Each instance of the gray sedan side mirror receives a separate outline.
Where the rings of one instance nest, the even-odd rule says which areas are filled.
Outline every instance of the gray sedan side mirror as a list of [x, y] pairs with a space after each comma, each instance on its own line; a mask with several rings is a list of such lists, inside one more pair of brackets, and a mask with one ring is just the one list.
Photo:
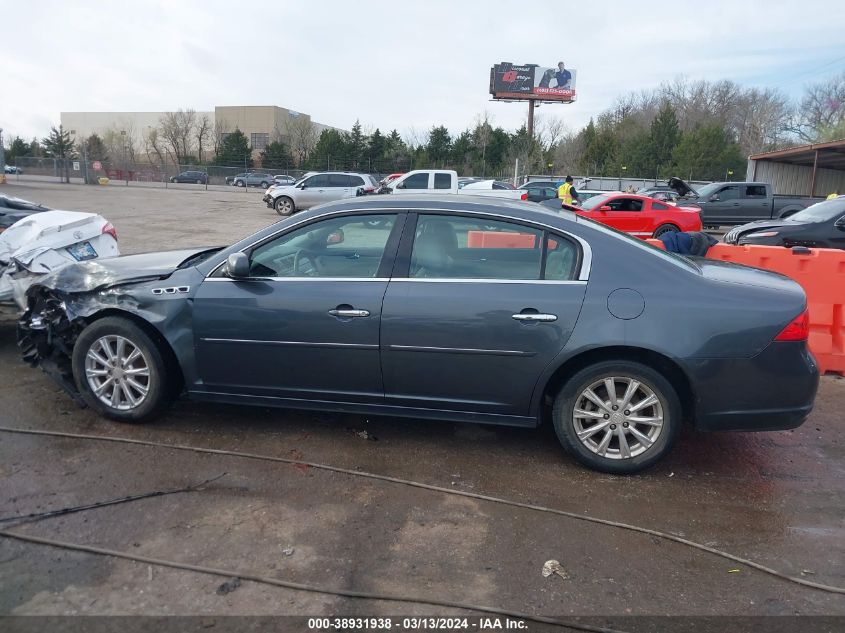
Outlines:
[[229, 277], [236, 279], [249, 277], [249, 271], [250, 267], [248, 257], [243, 253], [234, 253], [228, 256], [226, 267], [226, 272]]

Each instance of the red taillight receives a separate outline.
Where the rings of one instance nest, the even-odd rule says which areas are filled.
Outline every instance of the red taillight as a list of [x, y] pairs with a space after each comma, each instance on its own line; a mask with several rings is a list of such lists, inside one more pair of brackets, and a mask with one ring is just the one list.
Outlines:
[[526, 192], [527, 193], [523, 193], [520, 197], [521, 200], [524, 201], [528, 200], [528, 193]]
[[786, 326], [774, 340], [777, 341], [804, 341], [808, 339], [810, 328], [809, 312], [806, 308], [803, 313], [797, 317]]
[[118, 238], [115, 227], [108, 221], [103, 227], [100, 234], [108, 234], [112, 236], [117, 242]]

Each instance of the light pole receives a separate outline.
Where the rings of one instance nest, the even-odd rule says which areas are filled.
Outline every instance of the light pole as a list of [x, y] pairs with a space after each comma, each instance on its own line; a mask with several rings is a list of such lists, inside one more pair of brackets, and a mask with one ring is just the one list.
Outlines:
[[0, 128], [0, 164], [4, 165], [4, 171], [0, 175], [0, 184], [4, 184], [6, 179], [5, 174], [5, 153], [3, 141], [3, 130], [4, 129]]
[[553, 170], [554, 164], [551, 162], [550, 161], [547, 165], [547, 166], [549, 170], [550, 178], [553, 174]]
[[625, 176], [627, 170], [627, 166], [622, 164], [621, 169], [622, 175], [620, 175], [619, 182], [619, 189], [622, 190], [622, 182], [623, 176]]
[[121, 129], [120, 135], [121, 134], [123, 146], [123, 168], [125, 180], [125, 185], [128, 186], [128, 173], [127, 158], [126, 156], [127, 152], [126, 131]]
[[725, 179], [726, 181], [730, 181], [728, 176], [732, 176], [734, 174], [733, 170], [728, 169], [727, 171], [726, 169], [726, 177]]

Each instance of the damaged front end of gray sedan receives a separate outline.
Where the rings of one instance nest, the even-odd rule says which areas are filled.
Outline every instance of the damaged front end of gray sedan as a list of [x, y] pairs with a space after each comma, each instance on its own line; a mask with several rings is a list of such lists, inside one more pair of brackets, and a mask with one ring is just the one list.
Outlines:
[[[23, 360], [32, 367], [39, 367], [50, 376], [81, 406], [88, 404], [77, 381], [85, 378], [78, 375], [74, 380], [73, 355], [76, 342], [82, 332], [93, 322], [113, 316], [131, 320], [165, 351], [170, 349], [156, 325], [167, 323], [172, 325], [184, 322], [176, 313], [185, 311], [187, 294], [197, 273], [192, 266], [220, 248], [205, 248], [129, 256], [109, 260], [82, 262], [68, 266], [42, 278], [28, 290], [26, 309], [18, 322], [17, 337]], [[102, 354], [107, 366], [102, 369], [87, 367], [85, 373], [88, 378], [100, 371], [116, 371], [107, 365], [118, 350], [107, 349], [114, 354]], [[174, 373], [179, 373], [175, 359], [165, 352], [164, 359]], [[123, 384], [131, 387], [131, 382], [125, 379]]]

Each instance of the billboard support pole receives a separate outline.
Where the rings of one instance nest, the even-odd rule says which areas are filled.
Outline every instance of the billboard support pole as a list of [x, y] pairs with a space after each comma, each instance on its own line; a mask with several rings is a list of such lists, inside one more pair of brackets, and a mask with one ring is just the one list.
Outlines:
[[528, 100], [528, 109], [527, 128], [527, 132], [530, 140], [533, 141], [534, 137], [534, 100]]

